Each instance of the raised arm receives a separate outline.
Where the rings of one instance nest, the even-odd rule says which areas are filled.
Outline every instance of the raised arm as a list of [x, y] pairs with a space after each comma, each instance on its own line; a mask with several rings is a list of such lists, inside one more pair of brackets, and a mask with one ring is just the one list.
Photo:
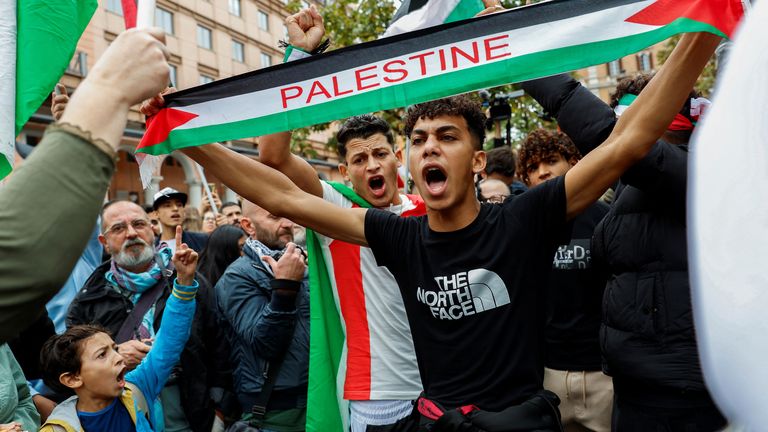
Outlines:
[[285, 217], [301, 225], [312, 229], [331, 238], [366, 246], [364, 227], [365, 209], [343, 209], [301, 190], [285, 175], [259, 162], [237, 153], [219, 144], [209, 144], [204, 146], [187, 148], [182, 151], [222, 181], [241, 196], [277, 216]]
[[605, 142], [587, 155], [572, 169], [565, 175], [565, 184], [567, 200], [567, 218], [573, 218], [589, 206], [630, 167], [645, 156], [656, 141], [664, 132], [684, 102], [700, 73], [713, 53], [721, 38], [707, 33], [685, 34], [661, 70], [643, 91], [634, 104], [628, 108], [620, 118], [611, 134]]
[[[308, 162], [298, 156], [291, 153], [290, 148], [291, 132], [282, 132], [261, 137], [259, 141], [259, 157], [261, 162], [281, 172], [287, 176], [301, 189], [313, 195], [322, 197], [322, 187], [316, 171], [310, 166]], [[311, 6], [285, 18], [285, 24], [289, 43], [305, 52], [309, 53], [316, 49], [321, 43], [325, 34], [323, 19], [313, 4]]]
[[[167, 51], [162, 44], [164, 33], [159, 28], [148, 31], [131, 30], [121, 34], [101, 57], [74, 94], [58, 125], [52, 126], [34, 152], [0, 189], [0, 343], [10, 338], [44, 313], [45, 302], [59, 291], [71, 272], [91, 233], [114, 169], [114, 156], [127, 120], [129, 107], [159, 91], [168, 79]], [[35, 211], [42, 203], [49, 209], [55, 209], [55, 217]]]
[[259, 158], [262, 163], [283, 173], [301, 189], [306, 192], [321, 198], [323, 193], [321, 184], [317, 173], [307, 161], [298, 156], [291, 153], [290, 148], [291, 132], [281, 132], [279, 133], [262, 136], [259, 140]]

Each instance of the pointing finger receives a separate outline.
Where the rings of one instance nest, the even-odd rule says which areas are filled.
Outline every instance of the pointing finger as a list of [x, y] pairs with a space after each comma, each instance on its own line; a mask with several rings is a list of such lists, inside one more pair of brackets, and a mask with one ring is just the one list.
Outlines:
[[182, 241], [182, 227], [183, 226], [179, 225], [176, 227], [175, 240], [175, 250], [178, 251], [181, 249]]

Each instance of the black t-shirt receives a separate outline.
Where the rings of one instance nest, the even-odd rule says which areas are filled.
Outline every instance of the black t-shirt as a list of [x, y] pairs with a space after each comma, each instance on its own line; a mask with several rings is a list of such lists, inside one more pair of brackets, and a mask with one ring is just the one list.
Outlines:
[[386, 211], [368, 210], [365, 220], [366, 238], [379, 263], [391, 271], [399, 284], [408, 316], [422, 380], [427, 396], [450, 408], [471, 403], [485, 410], [497, 411], [523, 401], [542, 388], [546, 283], [556, 245], [565, 238], [566, 199], [563, 177], [547, 182], [501, 205], [482, 204], [478, 217], [468, 226], [455, 232], [437, 232], [430, 230], [426, 217], [401, 218]]
[[560, 245], [555, 252], [548, 287], [546, 341], [546, 367], [559, 370], [596, 371], [601, 370], [601, 358], [599, 342], [602, 297], [608, 275], [592, 267], [591, 248], [591, 240], [595, 227], [608, 212], [609, 206], [602, 202], [596, 202], [572, 221], [571, 242]]

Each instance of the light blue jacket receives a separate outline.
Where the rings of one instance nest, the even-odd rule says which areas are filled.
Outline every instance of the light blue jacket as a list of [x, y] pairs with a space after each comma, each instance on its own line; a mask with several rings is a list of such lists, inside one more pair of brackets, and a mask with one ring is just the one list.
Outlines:
[[[188, 292], [197, 290], [198, 282], [192, 287], [179, 286], [174, 282], [173, 294], [168, 298], [158, 334], [150, 351], [137, 368], [127, 374], [125, 379], [129, 386], [124, 391], [120, 398], [128, 410], [136, 425], [136, 432], [160, 432], [164, 430], [162, 412], [155, 412], [154, 404], [165, 385], [174, 366], [178, 363], [181, 353], [189, 338], [191, 324], [194, 317], [196, 304], [194, 300], [181, 300], [176, 294], [186, 296]], [[83, 432], [76, 410], [77, 396], [73, 396], [57, 406], [42, 428], [40, 432]]]

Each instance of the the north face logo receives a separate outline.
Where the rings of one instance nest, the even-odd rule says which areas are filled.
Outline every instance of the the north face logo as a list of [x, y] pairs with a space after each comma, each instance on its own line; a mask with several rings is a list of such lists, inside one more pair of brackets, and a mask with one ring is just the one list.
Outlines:
[[441, 291], [428, 291], [418, 287], [417, 292], [417, 300], [429, 307], [431, 312], [436, 319], [454, 320], [479, 313], [509, 304], [509, 294], [503, 280], [495, 273], [485, 269], [476, 269], [466, 272], [462, 272], [449, 276], [442, 276], [434, 278]]

